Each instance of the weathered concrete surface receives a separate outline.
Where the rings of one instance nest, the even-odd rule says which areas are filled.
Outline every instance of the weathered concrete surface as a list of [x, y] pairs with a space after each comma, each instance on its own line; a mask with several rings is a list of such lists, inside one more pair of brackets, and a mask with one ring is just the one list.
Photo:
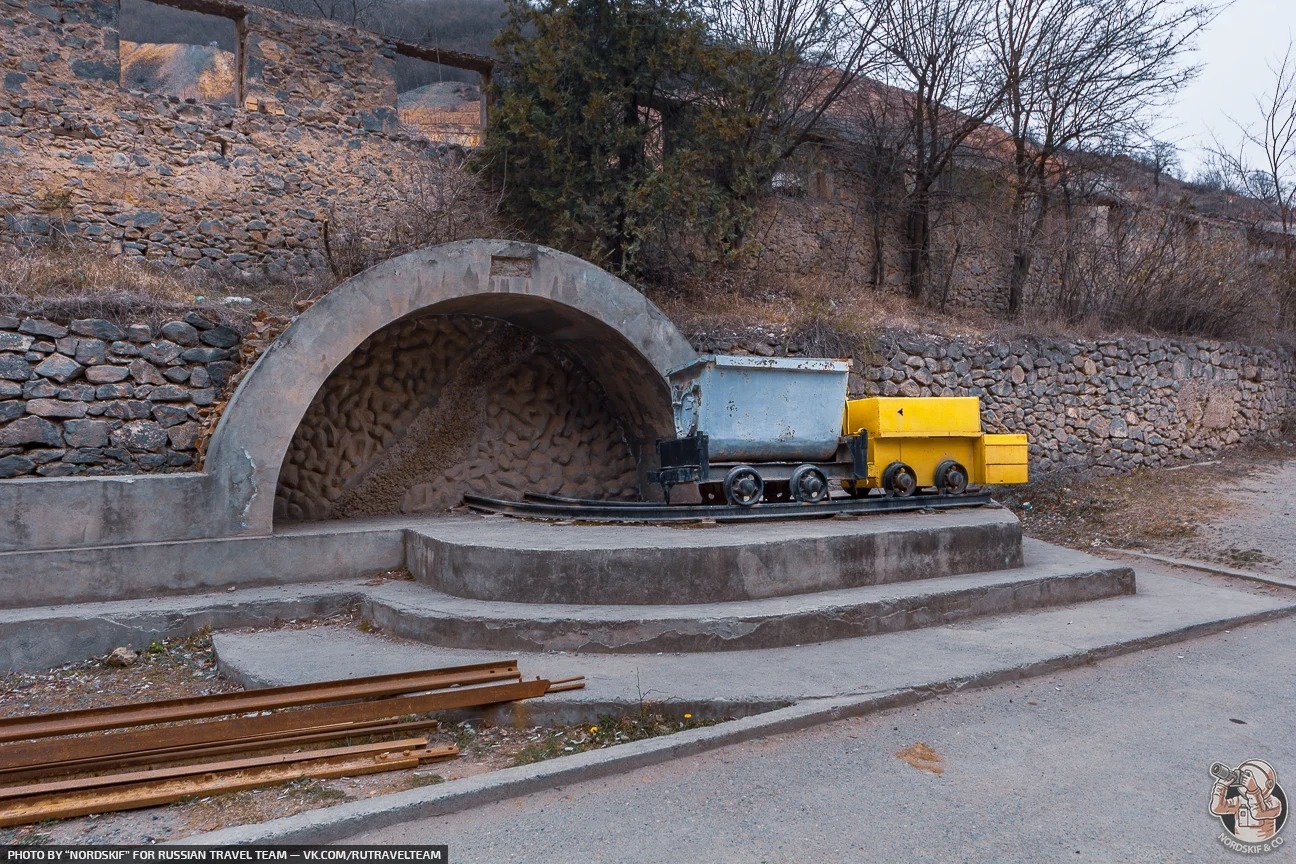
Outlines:
[[[517, 590], [521, 600], [566, 597], [581, 603], [667, 600], [677, 591], [683, 603], [709, 598], [763, 597], [942, 574], [1015, 567], [1021, 563], [1020, 527], [1010, 512], [993, 507], [948, 513], [690, 529], [643, 526], [563, 526], [475, 516], [399, 516], [286, 525], [268, 536], [97, 545], [81, 544], [54, 550], [0, 552], [0, 608], [55, 603], [78, 603], [243, 586], [343, 579], [402, 566], [409, 560], [415, 571], [451, 573], [459, 590], [476, 590], [486, 596]], [[112, 483], [138, 483], [151, 490], [180, 489], [161, 478], [98, 478], [76, 481], [92, 489], [118, 490]], [[448, 542], [442, 563], [433, 568], [428, 538]], [[113, 496], [104, 495], [107, 519], [118, 518]], [[656, 563], [649, 570], [634, 564], [635, 553]], [[62, 524], [93, 523], [60, 514]], [[635, 552], [628, 555], [615, 551], [623, 546]], [[174, 503], [163, 493], [158, 504]], [[13, 481], [19, 484], [62, 481]]]
[[126, 543], [138, 543], [206, 536], [220, 536], [219, 521], [206, 518], [214, 502], [222, 495], [213, 478], [205, 474], [185, 473], [169, 475], [13, 479], [0, 482], [0, 552], [58, 549]]
[[1010, 511], [995, 506], [921, 515], [887, 515], [783, 523], [669, 526], [573, 525], [510, 521], [504, 531], [498, 522], [478, 519], [448, 519], [407, 533], [406, 561], [415, 578], [446, 594], [473, 599], [539, 603], [617, 604], [680, 604], [755, 599], [1020, 567], [1023, 561], [1020, 523]]
[[644, 468], [654, 437], [671, 432], [669, 393], [661, 373], [694, 357], [693, 349], [661, 311], [626, 283], [582, 260], [529, 244], [473, 240], [421, 250], [384, 263], [339, 286], [303, 314], [263, 355], [232, 396], [208, 448], [204, 474], [181, 474], [146, 478], [40, 479], [0, 481], [0, 550], [38, 550], [270, 534], [280, 466], [305, 412], [330, 374], [375, 331], [403, 318], [425, 314], [464, 314], [503, 319], [569, 351], [594, 373], [630, 437], [629, 446]]
[[[743, 745], [595, 782], [574, 784], [454, 815], [422, 819], [345, 838], [345, 842], [383, 844], [445, 842], [456, 864], [564, 864], [568, 862], [803, 861], [836, 864], [863, 862], [1130, 862], [1134, 864], [1194, 864], [1243, 860], [1291, 861], [1290, 848], [1263, 855], [1238, 855], [1219, 844], [1222, 821], [1207, 811], [1213, 784], [1208, 765], [1260, 757], [1277, 767], [1280, 782], [1289, 790], [1296, 760], [1296, 721], [1289, 696], [1273, 683], [1296, 676], [1296, 620], [1285, 619], [996, 688], [948, 695], [919, 705]], [[894, 755], [920, 741], [932, 746], [943, 760], [940, 776], [915, 770]], [[1154, 830], [1137, 830], [1130, 799], [1154, 798]], [[1269, 655], [1270, 663], [1238, 664], [1239, 656]]]
[[0, 553], [0, 608], [121, 600], [240, 588], [345, 579], [401, 567], [404, 561], [404, 531], [401, 525], [335, 522], [311, 526], [311, 530], [283, 531], [268, 537], [230, 537], [218, 539], [86, 547], [44, 551]]
[[219, 628], [269, 626], [297, 619], [328, 615], [356, 606], [365, 582], [355, 581], [236, 590], [186, 596], [0, 610], [0, 670], [20, 672], [38, 671], [104, 654], [124, 644], [142, 650], [154, 641], [191, 635], [206, 627]]
[[758, 599], [683, 605], [590, 605], [472, 600], [449, 596], [409, 582], [388, 582], [369, 591], [362, 607], [365, 617], [393, 634], [450, 647], [504, 650], [644, 653], [662, 651], [728, 651], [812, 643], [943, 624], [978, 615], [998, 614], [1134, 593], [1134, 572], [1128, 567], [1036, 541], [1027, 541], [1025, 566], [1015, 569]]
[[[1153, 564], [1139, 568], [1139, 594], [1075, 606], [971, 621], [955, 625], [791, 649], [679, 656], [519, 655], [527, 674], [586, 674], [588, 689], [546, 697], [529, 708], [533, 711], [557, 702], [602, 701], [617, 693], [629, 710], [635, 710], [643, 697], [677, 712], [697, 709], [709, 700], [734, 692], [775, 699], [810, 693], [837, 694], [730, 723], [305, 813], [293, 817], [186, 838], [183, 843], [337, 842], [407, 822], [416, 827], [408, 842], [441, 842], [438, 825], [414, 822], [688, 757], [688, 767], [705, 751], [916, 703], [955, 691], [1019, 680], [1085, 665], [1106, 658], [1296, 613], [1296, 593], [1221, 586], [1221, 580], [1198, 581], [1181, 571]], [[311, 664], [287, 665], [308, 648], [325, 651], [321, 640], [299, 642], [295, 650], [282, 641], [265, 643], [273, 652], [219, 637], [222, 662], [228, 669], [238, 652], [243, 676], [261, 675], [267, 683], [297, 683], [345, 673], [356, 675], [396, 669], [385, 661], [394, 649], [388, 641], [371, 651], [359, 653], [351, 645], [334, 655], [316, 654]], [[1096, 744], [1121, 729], [1142, 728], [1128, 700], [1099, 688], [1089, 699], [1099, 721], [1092, 731], [1066, 743], [1078, 760], [1093, 758]], [[1007, 746], [993, 752], [1014, 774], [1049, 784], [1049, 801], [1057, 800], [1057, 772]], [[409, 668], [471, 661], [478, 653], [408, 648]], [[1134, 676], [1135, 690], [1174, 716], [1181, 702], [1163, 694], [1197, 691], [1147, 685], [1144, 676]], [[896, 771], [912, 769], [894, 762], [892, 746], [885, 753], [892, 771], [872, 770], [863, 775], [871, 789], [889, 790]], [[990, 798], [985, 836], [1004, 849], [1001, 798]], [[719, 793], [706, 786], [706, 801], [689, 804], [692, 812], [712, 812]], [[1229, 687], [1223, 680], [1201, 688], [1214, 707]], [[1128, 771], [1140, 761], [1125, 759], [1103, 776], [1129, 781]], [[975, 736], [989, 747], [1002, 739], [990, 729]], [[564, 831], [555, 830], [558, 848], [571, 836], [569, 816]], [[848, 795], [853, 813], [869, 792]], [[911, 817], [926, 824], [932, 813], [924, 806]], [[1224, 670], [1236, 663], [1237, 652], [1229, 651], [1222, 662]], [[894, 838], [915, 849], [911, 831]], [[1203, 752], [1202, 772], [1219, 755]], [[1165, 739], [1165, 726], [1154, 722], [1146, 725]], [[780, 789], [787, 786], [785, 774], [769, 783]], [[1269, 687], [1273, 679], [1267, 666], [1261, 674]], [[1006, 779], [995, 790], [1016, 788]], [[533, 853], [534, 843], [513, 851]], [[624, 847], [610, 860], [624, 860]], [[464, 825], [479, 825], [475, 814]], [[1100, 783], [1092, 793], [1106, 794]], [[659, 836], [661, 824], [649, 826]]]
[[498, 318], [539, 335], [571, 352], [598, 377], [636, 452], [673, 429], [665, 372], [695, 356], [693, 349], [664, 314], [632, 287], [595, 266], [574, 257], [529, 244], [473, 240], [421, 250], [378, 265], [339, 286], [310, 308], [271, 346], [241, 382], [214, 433], [206, 461], [207, 471], [217, 478], [250, 476], [251, 493], [227, 503], [244, 511], [239, 520], [241, 533], [264, 533], [270, 529], [280, 470], [292, 439], [311, 402], [330, 374], [374, 333], [393, 322], [420, 314], [467, 314]]

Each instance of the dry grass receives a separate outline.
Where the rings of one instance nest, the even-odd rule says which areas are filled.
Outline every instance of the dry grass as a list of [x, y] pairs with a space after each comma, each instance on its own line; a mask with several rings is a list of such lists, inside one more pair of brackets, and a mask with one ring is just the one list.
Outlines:
[[1024, 486], [999, 488], [995, 497], [1018, 515], [1028, 536], [1075, 548], [1089, 550], [1106, 547], [1173, 552], [1195, 536], [1199, 528], [1235, 506], [1229, 494], [1239, 477], [1291, 456], [1289, 448], [1259, 445], [1235, 450], [1211, 462], [1170, 469], [1141, 469], [1125, 475], [1053, 474]]
[[[85, 248], [62, 246], [18, 250], [0, 245], [0, 313], [39, 316], [63, 321], [78, 318], [103, 318], [121, 324], [148, 322], [155, 324], [197, 307], [213, 318], [245, 331], [251, 313], [261, 308], [273, 314], [292, 314], [300, 303], [319, 297], [338, 281], [325, 272], [295, 279], [246, 278], [210, 274], [204, 271], [174, 269], [130, 260]], [[252, 302], [227, 303], [228, 298], [246, 298]]]

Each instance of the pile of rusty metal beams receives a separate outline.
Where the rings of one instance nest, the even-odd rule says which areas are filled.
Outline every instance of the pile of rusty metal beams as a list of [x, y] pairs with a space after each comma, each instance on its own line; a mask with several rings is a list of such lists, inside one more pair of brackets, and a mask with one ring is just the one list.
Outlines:
[[243, 790], [305, 778], [333, 778], [399, 770], [458, 755], [457, 746], [429, 746], [429, 740], [416, 734], [438, 725], [430, 712], [488, 706], [583, 687], [583, 678], [523, 681], [515, 660], [362, 678], [0, 719], [0, 827], [158, 805], [191, 797]]

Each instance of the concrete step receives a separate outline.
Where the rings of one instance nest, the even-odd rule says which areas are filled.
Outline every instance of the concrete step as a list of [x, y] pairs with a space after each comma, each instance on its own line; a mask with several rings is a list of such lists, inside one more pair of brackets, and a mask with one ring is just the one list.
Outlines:
[[922, 514], [877, 515], [779, 523], [700, 525], [569, 525], [498, 518], [449, 519], [409, 527], [405, 541], [406, 565], [417, 579], [444, 594], [479, 600], [547, 604], [697, 604], [760, 599], [1015, 568], [1022, 566], [1021, 525], [1011, 512], [997, 506]]
[[523, 603], [474, 600], [442, 594], [418, 583], [388, 581], [365, 592], [361, 614], [388, 633], [445, 647], [524, 651], [564, 651], [602, 653], [631, 653], [728, 651], [787, 646], [859, 637], [944, 624], [976, 616], [1022, 611], [1135, 593], [1134, 571], [1127, 566], [1035, 541], [1025, 542], [1025, 566], [1015, 569], [742, 601], [663, 605], [592, 605]]
[[700, 653], [625, 654], [509, 652], [444, 648], [395, 637], [387, 631], [363, 633], [353, 628], [326, 627], [217, 634], [213, 637], [221, 675], [248, 687], [277, 686], [489, 661], [515, 656], [527, 677], [587, 676], [586, 688], [520, 704], [516, 719], [505, 709], [498, 722], [593, 721], [601, 714], [634, 711], [646, 702], [672, 713], [693, 712], [696, 716], [741, 717], [787, 705], [851, 697], [904, 700], [1034, 675], [1296, 612], [1296, 590], [1263, 588], [1149, 562], [1138, 564], [1138, 593], [1069, 606], [968, 619], [951, 625], [784, 648]]

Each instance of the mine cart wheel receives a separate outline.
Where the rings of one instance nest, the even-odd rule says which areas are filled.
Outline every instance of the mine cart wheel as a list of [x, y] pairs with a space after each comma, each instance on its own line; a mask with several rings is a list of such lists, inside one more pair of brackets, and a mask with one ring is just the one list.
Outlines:
[[967, 490], [968, 482], [968, 473], [965, 467], [953, 460], [944, 460], [937, 466], [934, 477], [938, 491], [945, 494], [961, 494]]
[[745, 507], [751, 507], [761, 500], [764, 489], [764, 483], [758, 472], [754, 468], [744, 465], [739, 465], [730, 470], [723, 482], [723, 489], [725, 498], [729, 503]]
[[827, 498], [829, 493], [828, 481], [824, 473], [819, 469], [810, 465], [801, 465], [792, 472], [790, 483], [792, 496], [798, 502], [810, 504], [817, 503]]
[[912, 468], [905, 464], [897, 461], [887, 466], [882, 475], [882, 487], [888, 496], [901, 497], [909, 497], [917, 490], [917, 481], [916, 474]]

